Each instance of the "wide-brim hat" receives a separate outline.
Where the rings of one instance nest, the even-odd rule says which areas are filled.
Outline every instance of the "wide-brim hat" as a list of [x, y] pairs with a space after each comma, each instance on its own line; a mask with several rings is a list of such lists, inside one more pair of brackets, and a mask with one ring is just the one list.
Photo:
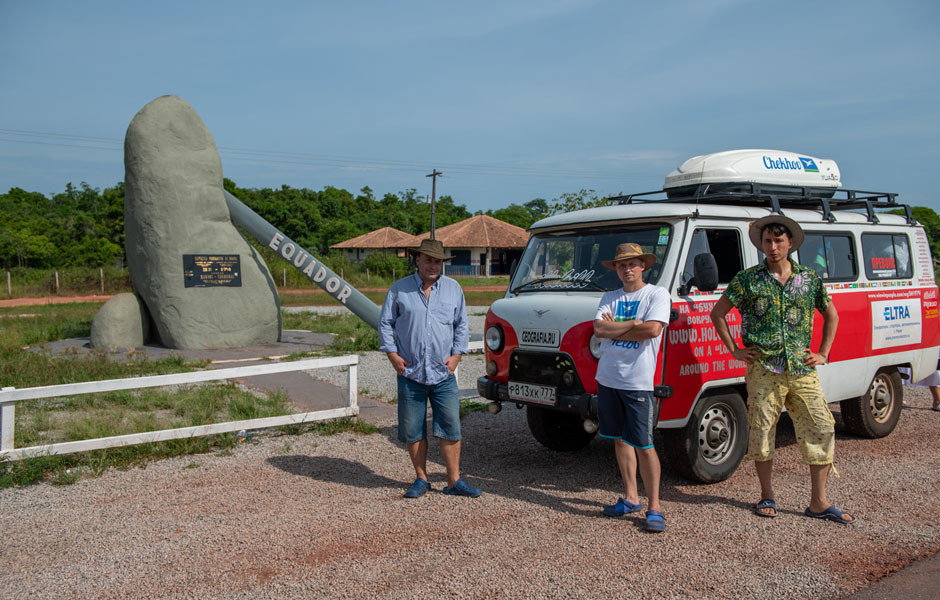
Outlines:
[[445, 255], [443, 244], [440, 240], [423, 239], [418, 248], [412, 248], [408, 250], [412, 255], [424, 254], [432, 258], [447, 261], [453, 258]]
[[620, 261], [635, 258], [639, 258], [643, 260], [645, 264], [645, 268], [648, 269], [654, 265], [656, 261], [655, 255], [649, 253], [645, 253], [640, 245], [633, 243], [624, 243], [618, 245], [615, 250], [615, 255], [613, 259], [606, 261], [602, 261], [603, 266], [611, 270], [616, 271], [616, 263]]
[[776, 224], [780, 224], [786, 227], [790, 231], [791, 237], [791, 251], [798, 249], [804, 240], [804, 234], [802, 229], [798, 223], [792, 219], [779, 214], [773, 214], [761, 218], [750, 223], [749, 230], [749, 238], [753, 245], [760, 250], [762, 250], [761, 238], [763, 229], [769, 225]]

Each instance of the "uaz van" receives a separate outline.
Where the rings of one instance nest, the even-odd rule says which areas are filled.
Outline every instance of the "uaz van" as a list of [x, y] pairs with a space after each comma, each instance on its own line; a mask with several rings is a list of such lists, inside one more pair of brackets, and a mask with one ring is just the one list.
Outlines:
[[[667, 176], [662, 191], [619, 197], [619, 204], [552, 216], [534, 223], [527, 247], [515, 269], [505, 297], [493, 303], [487, 314], [485, 335], [486, 375], [478, 380], [478, 390], [496, 413], [504, 401], [526, 408], [528, 426], [536, 439], [552, 450], [576, 450], [588, 444], [596, 434], [598, 341], [593, 334], [593, 320], [602, 293], [622, 286], [616, 274], [602, 266], [620, 242], [635, 242], [657, 257], [657, 263], [643, 274], [645, 282], [667, 288], [672, 298], [671, 316], [659, 349], [655, 380], [664, 455], [678, 472], [696, 481], [715, 482], [730, 477], [743, 458], [748, 440], [744, 362], [733, 360], [717, 336], [708, 314], [734, 275], [764, 258], [748, 241], [748, 223], [773, 212], [785, 214], [803, 227], [806, 240], [792, 258], [820, 274], [841, 318], [828, 364], [817, 368], [828, 401], [840, 402], [843, 425], [858, 436], [883, 437], [895, 428], [902, 406], [900, 367], [910, 367], [915, 382], [937, 369], [939, 344], [938, 293], [927, 236], [906, 205], [897, 203], [895, 194], [842, 190], [836, 163], [786, 151], [738, 150], [691, 158]], [[734, 337], [741, 344], [741, 317], [735, 309], [727, 317]], [[822, 327], [818, 313], [812, 348], [818, 348]], [[877, 211], [901, 208], [902, 216]]]

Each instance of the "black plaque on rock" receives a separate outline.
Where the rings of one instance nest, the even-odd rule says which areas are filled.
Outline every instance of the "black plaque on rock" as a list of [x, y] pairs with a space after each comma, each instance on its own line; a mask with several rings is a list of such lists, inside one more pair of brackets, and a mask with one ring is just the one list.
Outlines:
[[183, 254], [184, 287], [241, 287], [240, 262], [240, 255], [190, 254]]

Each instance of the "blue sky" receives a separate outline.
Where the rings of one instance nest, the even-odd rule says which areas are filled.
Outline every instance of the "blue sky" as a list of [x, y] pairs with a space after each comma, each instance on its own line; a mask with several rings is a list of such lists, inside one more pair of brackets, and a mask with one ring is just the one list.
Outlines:
[[430, 170], [444, 171], [437, 189], [475, 212], [588, 188], [603, 194], [660, 189], [665, 175], [690, 156], [735, 148], [772, 148], [836, 160], [846, 188], [898, 192], [902, 201], [940, 211], [940, 197], [935, 191], [940, 138], [940, 4], [934, 1], [828, 2], [723, 0], [640, 2], [576, 0], [444, 2], [60, 2], [0, 0], [0, 190], [18, 187], [47, 194], [63, 191], [68, 181], [106, 188], [123, 179], [122, 140], [129, 121], [148, 101], [168, 93], [187, 99], [205, 121], [220, 148], [225, 175], [243, 187], [372, 188], [377, 195], [413, 188], [430, 195]]

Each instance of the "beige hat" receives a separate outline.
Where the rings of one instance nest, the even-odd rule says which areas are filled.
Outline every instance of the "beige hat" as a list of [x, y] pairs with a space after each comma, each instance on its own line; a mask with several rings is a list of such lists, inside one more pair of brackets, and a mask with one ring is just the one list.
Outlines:
[[423, 254], [433, 258], [445, 261], [451, 260], [454, 257], [449, 257], [445, 255], [442, 242], [438, 240], [423, 239], [418, 248], [412, 248], [408, 251], [414, 255]]
[[763, 229], [769, 225], [778, 224], [785, 226], [790, 231], [791, 237], [791, 251], [798, 249], [804, 240], [804, 234], [800, 225], [793, 220], [780, 214], [773, 214], [761, 218], [750, 223], [749, 230], [749, 238], [753, 245], [760, 250], [762, 247], [761, 238]]
[[616, 271], [615, 263], [624, 260], [632, 258], [641, 258], [645, 263], [645, 268], [648, 269], [657, 261], [655, 255], [648, 253], [644, 253], [640, 245], [633, 243], [625, 243], [617, 245], [615, 252], [615, 257], [611, 260], [601, 262], [606, 268]]

